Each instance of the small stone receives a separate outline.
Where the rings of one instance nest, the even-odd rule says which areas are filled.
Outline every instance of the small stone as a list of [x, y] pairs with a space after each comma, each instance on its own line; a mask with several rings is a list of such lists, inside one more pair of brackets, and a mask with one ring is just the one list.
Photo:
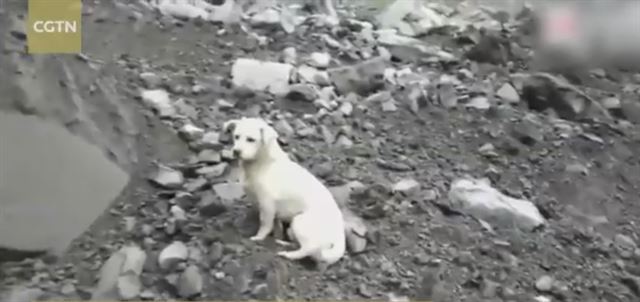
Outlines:
[[487, 97], [482, 96], [478, 96], [473, 98], [466, 104], [465, 103], [465, 107], [469, 108], [473, 108], [481, 110], [485, 110], [491, 108], [491, 104], [488, 99]]
[[167, 270], [174, 266], [179, 262], [186, 260], [188, 256], [188, 251], [187, 247], [182, 241], [176, 241], [171, 244], [163, 249], [159, 255], [158, 262], [160, 266], [163, 270]]
[[514, 87], [509, 83], [504, 83], [501, 87], [496, 93], [497, 96], [501, 99], [508, 103], [517, 103], [520, 101], [520, 97], [518, 93]]
[[118, 277], [117, 287], [120, 298], [124, 300], [132, 300], [138, 298], [141, 292], [142, 286], [140, 279], [140, 277], [134, 274], [125, 274]]
[[273, 62], [264, 62], [249, 58], [239, 58], [233, 64], [231, 73], [235, 87], [244, 87], [256, 91], [266, 91], [276, 95], [285, 95], [289, 90], [289, 81], [293, 70], [293, 66], [289, 64]]
[[221, 163], [211, 166], [206, 166], [198, 169], [196, 172], [198, 175], [202, 175], [209, 179], [212, 179], [220, 177], [224, 174], [227, 169], [229, 164], [225, 162], [221, 162]]
[[290, 86], [290, 90], [286, 96], [286, 98], [293, 101], [297, 101], [312, 102], [318, 99], [319, 94], [317, 89], [314, 85], [310, 84], [296, 84]]
[[221, 183], [213, 185], [213, 189], [216, 194], [223, 200], [232, 201], [241, 199], [244, 195], [244, 189], [240, 183]]
[[146, 89], [152, 89], [156, 88], [161, 85], [162, 79], [158, 75], [152, 72], [144, 72], [139, 75], [139, 76], [142, 81]]
[[297, 62], [297, 51], [295, 47], [288, 47], [284, 49], [282, 53], [283, 57], [283, 62], [289, 64], [295, 65]]
[[338, 110], [345, 116], [350, 116], [353, 112], [353, 104], [352, 104], [349, 102], [343, 102], [339, 108]]
[[398, 110], [398, 108], [395, 103], [396, 103], [395, 100], [391, 99], [391, 100], [386, 101], [383, 103], [382, 104], [382, 111], [385, 112], [394, 112]]
[[201, 199], [198, 205], [199, 210], [202, 217], [214, 217], [219, 215], [227, 211], [227, 206], [223, 203], [221, 199], [212, 192], [207, 192]]
[[391, 190], [395, 193], [401, 193], [407, 195], [409, 195], [416, 192], [416, 191], [420, 189], [420, 183], [414, 179], [412, 178], [407, 178], [399, 181], [392, 186]]
[[203, 289], [204, 283], [203, 278], [198, 267], [194, 265], [190, 265], [180, 276], [178, 282], [177, 289], [178, 287], [178, 294], [183, 298], [192, 298], [201, 294]]
[[184, 177], [181, 172], [164, 165], [158, 164], [156, 168], [154, 175], [149, 179], [154, 183], [164, 188], [171, 189], [178, 189], [183, 185], [184, 181]]
[[213, 150], [209, 149], [205, 149], [205, 150], [200, 151], [197, 156], [199, 164], [200, 163], [214, 163], [212, 164], [218, 163], [222, 161], [222, 157], [220, 153], [220, 152]]
[[291, 137], [295, 135], [295, 131], [294, 128], [285, 120], [283, 119], [278, 121], [274, 124], [274, 128], [278, 133], [284, 137]]
[[553, 278], [547, 275], [541, 277], [536, 281], [535, 286], [538, 291], [545, 292], [550, 292], [553, 287], [554, 282]]
[[204, 130], [192, 124], [188, 123], [184, 125], [178, 130], [178, 131], [182, 138], [189, 142], [194, 141], [199, 139], [203, 136], [204, 132]]
[[211, 131], [209, 132], [204, 133], [200, 141], [200, 145], [204, 148], [217, 148], [221, 147], [220, 136], [219, 132]]
[[327, 68], [331, 62], [331, 58], [330, 54], [326, 53], [315, 52], [310, 55], [308, 62], [308, 64], [314, 67], [319, 68]]
[[340, 135], [336, 140], [335, 144], [340, 147], [345, 148], [349, 148], [353, 146], [354, 144], [352, 140], [348, 137], [345, 135]]
[[141, 98], [144, 103], [149, 106], [162, 118], [168, 117], [172, 117], [176, 115], [176, 110], [171, 102], [170, 97], [167, 91], [160, 89], [155, 89], [153, 90], [145, 90], [141, 92]]

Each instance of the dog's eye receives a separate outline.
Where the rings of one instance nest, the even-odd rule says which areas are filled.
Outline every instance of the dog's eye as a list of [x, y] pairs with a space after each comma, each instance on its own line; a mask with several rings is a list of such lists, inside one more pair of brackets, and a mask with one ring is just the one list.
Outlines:
[[247, 142], [248, 142], [252, 143], [256, 141], [254, 138], [249, 137], [247, 138]]
[[234, 138], [234, 140], [239, 140], [240, 136], [239, 135], [235, 135]]

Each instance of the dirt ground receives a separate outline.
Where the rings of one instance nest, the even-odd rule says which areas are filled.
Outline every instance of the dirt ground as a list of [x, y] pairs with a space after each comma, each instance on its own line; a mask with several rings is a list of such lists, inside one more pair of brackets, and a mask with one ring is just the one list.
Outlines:
[[[24, 53], [25, 42], [18, 33], [26, 15], [0, 14], [3, 48], [0, 62], [0, 110], [39, 115], [56, 121], [100, 148], [133, 178], [110, 208], [58, 259], [30, 259], [0, 265], [0, 280], [7, 289], [19, 285], [42, 289], [48, 297], [87, 299], [103, 263], [125, 243], [133, 242], [145, 248], [148, 260], [141, 277], [147, 300], [176, 298], [168, 280], [178, 273], [161, 271], [154, 262], [162, 248], [178, 238], [195, 246], [203, 253], [190, 262], [199, 268], [205, 284], [199, 299], [380, 299], [396, 301], [402, 298], [439, 301], [532, 301], [539, 296], [551, 297], [549, 301], [637, 301], [640, 297], [640, 218], [640, 129], [635, 123], [621, 129], [618, 122], [596, 123], [560, 122], [521, 104], [495, 107], [487, 111], [430, 104], [415, 113], [404, 105], [389, 113], [372, 103], [362, 103], [367, 110], [356, 109], [350, 118], [313, 121], [336, 132], [344, 126], [351, 126], [352, 148], [326, 144], [321, 136], [288, 140], [285, 148], [332, 187], [356, 180], [366, 185], [366, 192], [349, 200], [348, 207], [366, 220], [370, 228], [366, 252], [350, 255], [323, 273], [311, 266], [278, 258], [274, 253], [281, 248], [271, 241], [255, 243], [248, 240], [257, 227], [257, 217], [247, 201], [232, 203], [222, 214], [209, 218], [192, 215], [195, 201], [182, 201], [190, 215], [187, 231], [171, 235], [163, 230], [171, 193], [151, 186], [147, 180], [155, 162], [187, 165], [196, 155], [173, 130], [172, 122], [163, 121], [139, 101], [140, 73], [149, 71], [167, 78], [166, 87], [194, 109], [193, 125], [218, 131], [225, 120], [261, 109], [262, 116], [279, 116], [290, 121], [301, 119], [304, 112], [317, 111], [311, 104], [295, 105], [262, 93], [248, 93], [229, 84], [230, 66], [238, 57], [277, 61], [285, 47], [294, 46], [302, 57], [316, 50], [327, 50], [340, 61], [345, 55], [324, 45], [311, 28], [287, 36], [281, 31], [270, 31], [274, 41], [262, 47], [238, 27], [202, 22], [177, 22], [110, 1], [94, 1], [83, 22], [83, 57], [71, 55], [31, 56]], [[507, 228], [491, 230], [468, 215], [454, 215], [444, 207], [450, 182], [463, 175], [488, 176], [496, 188], [510, 195], [532, 200], [548, 221], [545, 227], [531, 233]], [[391, 193], [390, 186], [406, 177], [417, 180], [422, 187], [412, 196]], [[633, 83], [634, 72], [620, 72], [618, 79], [599, 79], [615, 92]], [[458, 68], [469, 68], [464, 64], [427, 66], [435, 72], [454, 74]], [[25, 10], [26, 1], [7, 1], [8, 11]], [[195, 95], [188, 92], [193, 83], [202, 83], [206, 91]], [[494, 157], [478, 150], [489, 142], [496, 148]], [[123, 219], [135, 217], [135, 230], [125, 230]], [[479, 71], [475, 78], [464, 80], [471, 86], [488, 76]], [[209, 190], [194, 192], [195, 200], [202, 198]], [[548, 276], [554, 285], [543, 288]], [[229, 108], [218, 101], [222, 99], [233, 105]], [[393, 63], [398, 69], [407, 63]], [[140, 231], [146, 225], [154, 231]]]

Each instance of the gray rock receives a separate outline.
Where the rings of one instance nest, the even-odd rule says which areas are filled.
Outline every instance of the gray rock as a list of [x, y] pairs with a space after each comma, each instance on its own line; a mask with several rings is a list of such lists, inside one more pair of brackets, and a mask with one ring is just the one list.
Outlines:
[[5, 296], [0, 295], [0, 301], [21, 302], [28, 302], [39, 301], [45, 294], [44, 290], [37, 288], [29, 288], [17, 286], [11, 289]]
[[207, 166], [197, 169], [196, 172], [199, 175], [205, 176], [206, 178], [211, 179], [217, 178], [222, 176], [226, 171], [229, 165], [228, 163], [224, 162], [211, 166]]
[[355, 65], [335, 68], [328, 70], [331, 81], [336, 87], [339, 93], [346, 95], [350, 92], [354, 92], [363, 95], [368, 95], [371, 91], [384, 86], [384, 75], [387, 60], [382, 57], [376, 57]]
[[367, 244], [367, 235], [368, 229], [363, 219], [354, 214], [353, 212], [346, 208], [342, 208], [343, 216], [345, 223], [345, 231], [346, 235], [347, 247], [350, 252], [354, 254], [363, 252], [366, 248]]
[[204, 134], [204, 130], [192, 124], [188, 123], [184, 125], [178, 130], [178, 132], [182, 138], [186, 140], [188, 142], [195, 141], [201, 139]]
[[220, 141], [220, 134], [217, 132], [213, 131], [209, 131], [209, 132], [204, 133], [202, 137], [200, 142], [200, 146], [203, 148], [212, 148], [217, 149], [221, 147], [222, 145]]
[[539, 291], [544, 292], [549, 292], [553, 289], [554, 280], [551, 276], [545, 275], [546, 276], [542, 276], [536, 280], [535, 284], [535, 288]]
[[390, 99], [382, 103], [382, 111], [385, 112], [394, 112], [398, 110], [398, 108], [394, 99]]
[[282, 119], [280, 120], [279, 120], [274, 124], [274, 128], [278, 133], [284, 137], [293, 137], [295, 134], [295, 130], [286, 120]]
[[297, 68], [296, 72], [300, 80], [304, 83], [308, 83], [315, 84], [323, 86], [326, 86], [330, 84], [329, 73], [326, 71], [322, 71], [307, 65], [303, 65]]
[[118, 299], [117, 285], [122, 266], [126, 260], [126, 254], [121, 249], [111, 255], [102, 266], [99, 273], [98, 282], [92, 294], [92, 299], [96, 300], [103, 299]]
[[479, 96], [472, 98], [470, 101], [465, 104], [465, 107], [469, 108], [473, 108], [481, 110], [485, 110], [491, 108], [491, 103], [490, 103], [488, 98], [483, 96]]
[[155, 184], [168, 189], [178, 189], [183, 185], [184, 181], [184, 177], [181, 172], [164, 165], [158, 164], [156, 166], [156, 170], [150, 179]]
[[160, 268], [164, 270], [168, 270], [173, 267], [179, 262], [185, 261], [188, 257], [188, 248], [183, 242], [179, 241], [175, 241], [169, 245], [164, 248], [160, 253], [158, 257], [158, 261]]
[[420, 183], [414, 179], [412, 178], [406, 178], [397, 182], [392, 186], [391, 191], [395, 193], [401, 193], [406, 195], [410, 195], [416, 193], [420, 188]]
[[143, 83], [146, 89], [153, 89], [159, 87], [162, 82], [162, 81], [161, 77], [156, 74], [152, 72], [144, 72], [139, 75], [139, 76]]
[[221, 183], [213, 185], [213, 189], [216, 194], [223, 200], [228, 201], [233, 201], [241, 199], [244, 195], [244, 190], [241, 184], [233, 182], [235, 183]]
[[217, 216], [227, 211], [227, 204], [223, 203], [221, 199], [218, 196], [211, 192], [206, 192], [202, 197], [198, 205], [199, 212], [202, 217], [212, 217]]
[[314, 85], [310, 84], [295, 84], [290, 86], [290, 89], [286, 96], [287, 99], [295, 101], [313, 102], [317, 99], [319, 95], [318, 90]]
[[276, 95], [285, 95], [289, 90], [289, 81], [293, 70], [293, 66], [289, 64], [274, 62], [264, 62], [248, 58], [240, 58], [235, 61], [231, 70], [233, 84], [237, 87], [244, 87], [256, 91], [266, 91]]
[[119, 251], [125, 255], [125, 260], [121, 267], [120, 274], [132, 274], [135, 276], [141, 275], [143, 268], [145, 262], [147, 258], [146, 252], [138, 246], [134, 245], [124, 247]]
[[133, 273], [130, 273], [119, 276], [117, 282], [117, 287], [120, 298], [124, 300], [131, 300], [135, 299], [139, 297], [142, 290], [142, 284], [139, 275], [131, 274]]
[[210, 163], [208, 164], [215, 163], [213, 164], [222, 162], [222, 157], [219, 151], [209, 149], [205, 149], [205, 150], [200, 151], [197, 156], [199, 164], [200, 163]]
[[520, 97], [518, 93], [514, 87], [509, 83], [505, 83], [497, 90], [496, 95], [497, 96], [504, 101], [508, 103], [517, 103], [520, 101]]
[[190, 265], [179, 277], [177, 286], [180, 297], [185, 298], [192, 298], [201, 294], [204, 286], [204, 281], [202, 276], [198, 267], [194, 265]]
[[318, 68], [327, 68], [329, 65], [331, 61], [331, 55], [325, 52], [313, 52], [309, 57], [308, 61], [307, 63], [311, 66]]
[[286, 47], [282, 52], [282, 56], [283, 62], [288, 64], [295, 65], [297, 62], [297, 51], [295, 47]]
[[168, 92], [162, 89], [156, 89], [152, 90], [142, 90], [140, 96], [142, 100], [145, 104], [153, 109], [161, 118], [170, 117], [174, 117], [176, 114], [176, 110], [172, 103]]

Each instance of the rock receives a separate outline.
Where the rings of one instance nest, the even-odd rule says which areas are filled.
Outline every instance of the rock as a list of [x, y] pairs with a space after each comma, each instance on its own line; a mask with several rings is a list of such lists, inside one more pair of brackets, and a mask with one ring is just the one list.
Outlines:
[[418, 39], [398, 35], [395, 30], [383, 30], [385, 29], [376, 31], [378, 44], [384, 47], [378, 49], [388, 49], [389, 53], [384, 55], [389, 59], [392, 58], [400, 60], [404, 62], [417, 62], [425, 60], [425, 58], [435, 59], [437, 61], [451, 61], [455, 59], [453, 55], [444, 51], [439, 46], [430, 46]]
[[354, 92], [363, 95], [367, 95], [380, 88], [384, 87], [384, 72], [386, 68], [386, 59], [382, 57], [376, 57], [355, 65], [335, 68], [327, 70], [331, 81], [342, 95], [346, 95], [350, 92]]
[[194, 141], [201, 139], [204, 134], [204, 130], [192, 124], [188, 123], [184, 125], [178, 130], [178, 132], [187, 142]]
[[473, 98], [470, 101], [465, 104], [465, 107], [469, 108], [473, 108], [481, 110], [491, 109], [491, 104], [488, 99], [487, 97], [481, 96], [477, 96]]
[[203, 148], [212, 148], [217, 150], [217, 149], [221, 148], [222, 145], [220, 141], [220, 134], [214, 131], [210, 131], [203, 134], [200, 142], [200, 146]]
[[621, 234], [617, 234], [614, 238], [614, 243], [615, 247], [620, 254], [622, 258], [630, 258], [638, 247], [637, 246], [633, 239], [628, 236]]
[[440, 83], [437, 90], [438, 96], [438, 100], [441, 105], [446, 108], [451, 108], [456, 107], [458, 103], [458, 99], [457, 94], [455, 87], [452, 83]]
[[207, 149], [200, 151], [197, 156], [197, 157], [199, 163], [204, 163], [213, 164], [220, 163], [222, 160], [222, 155], [218, 151]]
[[162, 79], [156, 74], [152, 72], [144, 72], [139, 75], [139, 76], [143, 83], [146, 89], [153, 89], [158, 87], [162, 83]]
[[329, 73], [326, 71], [322, 71], [307, 65], [303, 65], [297, 68], [296, 72], [299, 78], [305, 83], [309, 83], [324, 86], [330, 85]]
[[274, 129], [282, 136], [286, 138], [287, 137], [293, 137], [295, 134], [295, 130], [286, 120], [282, 119], [277, 121], [274, 125]]
[[382, 111], [385, 112], [394, 112], [398, 110], [398, 107], [396, 106], [396, 102], [393, 98], [382, 103]]
[[531, 75], [524, 79], [522, 91], [522, 97], [527, 103], [529, 108], [538, 111], [544, 111], [548, 109], [553, 109], [561, 119], [573, 120], [589, 116], [597, 116], [611, 119], [611, 117], [607, 110], [603, 108], [601, 104], [590, 97], [563, 78], [546, 73], [539, 72]]
[[282, 55], [282, 59], [284, 63], [294, 65], [297, 63], [297, 51], [295, 47], [288, 47], [283, 50]]
[[241, 184], [234, 182], [228, 183], [221, 183], [213, 185], [213, 189], [216, 194], [224, 201], [233, 201], [241, 199], [244, 195], [244, 190]]
[[105, 299], [118, 299], [117, 287], [118, 279], [120, 276], [121, 270], [126, 260], [126, 254], [121, 249], [111, 255], [104, 263], [101, 268], [99, 273], [98, 282], [92, 294], [92, 299], [96, 300]]
[[281, 20], [280, 12], [272, 8], [267, 8], [252, 15], [249, 20], [252, 26], [271, 25], [276, 25], [280, 26]]
[[553, 289], [554, 280], [553, 278], [547, 275], [541, 277], [536, 280], [535, 287], [538, 291], [545, 292], [549, 292]]
[[187, 260], [188, 255], [188, 251], [187, 247], [183, 242], [179, 241], [175, 241], [164, 248], [160, 253], [158, 258], [158, 262], [161, 269], [165, 270], [169, 270], [179, 262]]
[[146, 252], [139, 247], [135, 245], [128, 246], [124, 247], [119, 251], [125, 255], [125, 260], [121, 267], [120, 274], [132, 274], [136, 276], [141, 275], [143, 268], [145, 262], [147, 257]]
[[289, 90], [289, 81], [293, 70], [293, 66], [289, 64], [273, 62], [265, 62], [247, 58], [240, 58], [235, 61], [231, 70], [233, 84], [237, 87], [244, 87], [256, 91], [266, 91], [276, 95], [285, 95]]
[[29, 288], [16, 286], [11, 289], [8, 294], [4, 295], [0, 295], [0, 301], [23, 302], [29, 302], [38, 301], [45, 296], [45, 292], [41, 289], [37, 288]]
[[354, 108], [352, 103], [348, 102], [343, 102], [339, 108], [338, 110], [345, 116], [351, 116], [352, 113]]
[[529, 146], [533, 146], [537, 143], [544, 141], [544, 137], [540, 125], [527, 117], [519, 122], [512, 125], [510, 128], [511, 135], [516, 139], [522, 143]]
[[131, 300], [135, 299], [139, 297], [142, 290], [142, 284], [139, 275], [128, 273], [130, 274], [125, 274], [118, 277], [117, 286], [119, 297], [124, 300]]
[[506, 83], [501, 86], [501, 88], [497, 90], [496, 95], [497, 96], [504, 101], [508, 103], [517, 103], [520, 101], [520, 97], [518, 93], [513, 86], [509, 83]]
[[144, 103], [148, 106], [152, 108], [161, 118], [172, 117], [176, 115], [176, 110], [173, 105], [170, 99], [169, 93], [167, 91], [160, 89], [156, 89], [152, 90], [143, 90], [141, 93], [141, 98]]
[[201, 294], [203, 289], [204, 283], [203, 278], [198, 267], [194, 265], [190, 265], [180, 276], [179, 278], [177, 287], [179, 296], [183, 298], [192, 298]]
[[363, 219], [357, 216], [351, 211], [349, 209], [343, 208], [342, 210], [345, 223], [345, 231], [346, 235], [347, 247], [350, 252], [354, 254], [363, 252], [366, 248], [367, 244], [367, 227]]
[[229, 165], [229, 164], [225, 162], [220, 163], [213, 166], [207, 166], [200, 168], [196, 171], [197, 174], [205, 176], [208, 179], [214, 179], [222, 176], [226, 171]]
[[320, 68], [328, 68], [331, 61], [331, 55], [327, 53], [323, 52], [313, 52], [309, 57], [308, 64], [313, 67]]
[[287, 93], [286, 98], [293, 101], [302, 101], [310, 103], [314, 101], [318, 98], [318, 90], [314, 85], [310, 84], [295, 84], [290, 86], [290, 91]]
[[391, 191], [395, 193], [401, 193], [407, 195], [411, 195], [420, 189], [420, 183], [415, 180], [416, 179], [411, 178], [407, 178], [401, 180], [397, 182], [392, 186]]
[[376, 18], [378, 25], [382, 28], [391, 28], [396, 29], [402, 34], [408, 36], [416, 36], [427, 33], [431, 29], [445, 25], [446, 18], [433, 10], [423, 5], [422, 1], [414, 0], [396, 0], [385, 8]]
[[227, 211], [227, 205], [222, 202], [221, 198], [220, 198], [211, 192], [207, 192], [201, 199], [198, 205], [199, 212], [202, 217], [212, 217], [217, 216]]
[[544, 218], [534, 204], [529, 201], [521, 199], [513, 198], [503, 194], [491, 186], [489, 179], [481, 179], [483, 180], [461, 178], [454, 181], [451, 185], [448, 195], [449, 201], [455, 209], [474, 216], [477, 218], [506, 227], [516, 227], [526, 230], [531, 230], [545, 223]]
[[155, 173], [151, 176], [150, 180], [155, 184], [164, 188], [171, 189], [176, 189], [181, 188], [184, 182], [184, 177], [181, 172], [161, 164], [157, 164]]

